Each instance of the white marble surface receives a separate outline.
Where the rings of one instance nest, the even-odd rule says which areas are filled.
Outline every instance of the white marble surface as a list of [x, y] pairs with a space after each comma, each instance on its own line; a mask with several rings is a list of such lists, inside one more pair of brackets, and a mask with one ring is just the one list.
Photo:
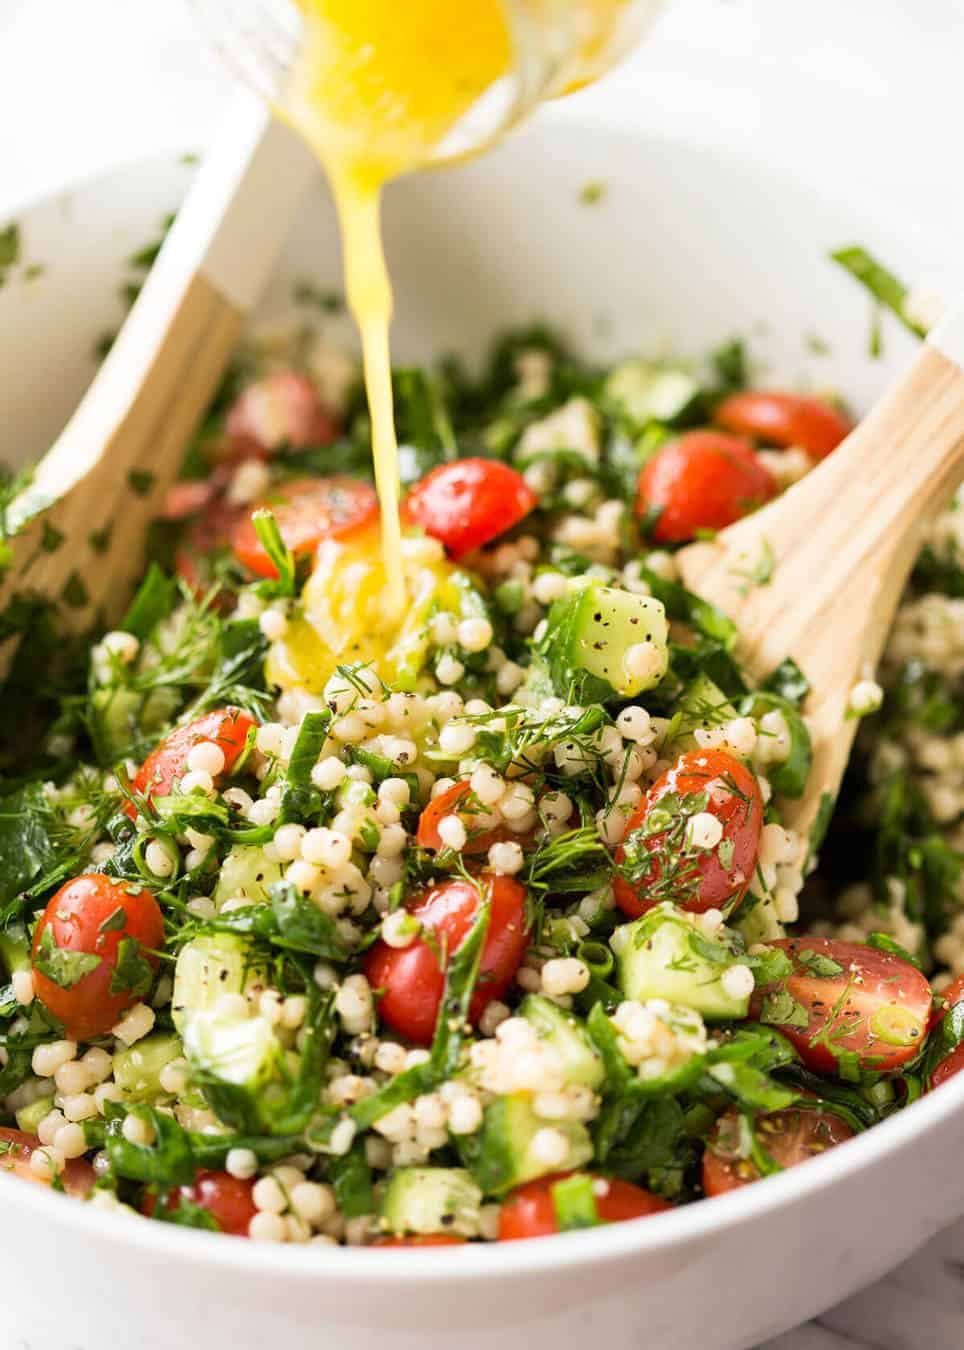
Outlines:
[[[964, 121], [964, 86], [960, 78], [960, 56], [964, 49], [964, 0], [674, 0], [647, 48], [602, 87], [580, 97], [619, 108], [620, 115], [699, 140], [779, 154], [804, 169], [825, 166], [829, 175], [880, 195], [964, 238], [964, 175], [960, 173], [959, 129]], [[27, 196], [108, 163], [160, 148], [203, 149], [222, 103], [227, 81], [218, 64], [195, 36], [185, 0], [0, 0], [0, 220]], [[964, 1221], [877, 1284], [814, 1321], [769, 1343], [765, 1350], [951, 1350], [964, 1346]], [[854, 1215], [859, 1241], [873, 1242]]]

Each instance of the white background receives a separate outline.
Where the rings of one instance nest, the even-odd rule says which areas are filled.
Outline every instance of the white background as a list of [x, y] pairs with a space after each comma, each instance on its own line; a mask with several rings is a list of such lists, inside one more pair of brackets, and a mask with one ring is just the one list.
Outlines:
[[[617, 106], [622, 117], [713, 144], [734, 145], [799, 165], [812, 180], [815, 167], [895, 202], [964, 242], [964, 79], [964, 0], [673, 0], [653, 37], [632, 61], [584, 99]], [[160, 149], [201, 150], [211, 134], [230, 82], [194, 31], [187, 0], [0, 0], [0, 220], [26, 198], [112, 162]], [[952, 1350], [964, 1344], [964, 1293], [958, 1273], [964, 1254], [964, 1225], [937, 1242], [880, 1285], [778, 1342], [769, 1350]]]

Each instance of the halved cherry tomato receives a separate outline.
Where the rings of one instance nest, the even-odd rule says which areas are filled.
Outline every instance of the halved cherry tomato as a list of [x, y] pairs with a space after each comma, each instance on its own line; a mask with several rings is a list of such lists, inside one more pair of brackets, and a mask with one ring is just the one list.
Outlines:
[[729, 431], [753, 438], [766, 444], [782, 447], [798, 446], [818, 461], [831, 453], [853, 428], [853, 423], [837, 409], [820, 399], [782, 391], [750, 390], [730, 395], [716, 409], [713, 419], [715, 423]]
[[[49, 1012], [63, 1023], [70, 1040], [85, 1041], [109, 1031], [128, 1007], [141, 1000], [149, 991], [151, 973], [157, 970], [158, 958], [151, 953], [164, 943], [164, 919], [156, 900], [148, 891], [132, 889], [131, 884], [97, 874], [78, 876], [61, 887], [49, 901], [33, 935], [32, 956], [35, 992]], [[83, 956], [97, 959], [85, 963]], [[119, 958], [125, 962], [118, 971]]]
[[[368, 484], [347, 476], [338, 475], [326, 478], [304, 478], [278, 484], [267, 499], [258, 505], [272, 509], [283, 541], [295, 556], [308, 556], [324, 538], [340, 536], [374, 519], [378, 513], [376, 493]], [[258, 576], [277, 578], [277, 570], [258, 537], [250, 512], [245, 512], [232, 531], [232, 548], [239, 561]]]
[[646, 463], [639, 476], [635, 511], [641, 521], [659, 512], [650, 532], [653, 540], [667, 544], [692, 539], [699, 530], [722, 530], [777, 495], [777, 483], [746, 440], [716, 432], [699, 430], [685, 433], [664, 446]]
[[755, 991], [750, 1004], [750, 1018], [775, 1022], [809, 1067], [823, 1073], [836, 1073], [841, 1053], [855, 1058], [861, 1070], [894, 1071], [917, 1054], [927, 1030], [933, 998], [928, 981], [915, 967], [898, 957], [863, 944], [816, 937], [797, 937], [772, 941], [767, 945], [784, 950], [794, 966], [788, 977]]
[[[47, 1185], [52, 1184], [30, 1167], [30, 1157], [34, 1151], [45, 1147], [36, 1136], [13, 1128], [0, 1128], [0, 1171], [34, 1182]], [[95, 1173], [91, 1164], [83, 1158], [68, 1160], [60, 1176], [60, 1180], [68, 1194], [82, 1198], [86, 1196], [94, 1185]]]
[[[945, 1057], [931, 1073], [929, 1087], [934, 1088], [964, 1070], [964, 1042], [962, 1042]], [[943, 1002], [940, 1006], [935, 1002], [931, 1030], [934, 1031], [949, 1010], [964, 1002], [964, 975], [954, 980], [940, 995]]]
[[457, 560], [509, 530], [533, 510], [537, 504], [536, 496], [518, 472], [500, 461], [472, 457], [440, 465], [412, 488], [405, 502], [405, 514], [424, 528], [427, 533], [443, 543], [451, 557]]
[[[410, 911], [430, 936], [430, 941], [418, 936], [408, 947], [394, 948], [380, 940], [373, 945], [365, 959], [365, 973], [373, 989], [383, 991], [377, 1005], [379, 1016], [387, 1026], [417, 1044], [426, 1045], [432, 1041], [444, 989], [444, 969], [439, 963], [440, 949], [446, 961], [460, 946], [475, 919], [480, 899], [479, 883], [453, 878], [428, 889], [410, 906]], [[491, 891], [491, 906], [489, 924], [481, 958], [479, 979], [470, 1008], [471, 1019], [476, 1023], [489, 1002], [500, 997], [510, 985], [520, 965], [527, 944], [524, 888], [510, 877], [485, 873], [478, 880]]]
[[296, 449], [332, 444], [340, 430], [335, 414], [323, 404], [317, 386], [305, 375], [290, 370], [275, 372], [245, 387], [240, 393], [227, 414], [226, 429], [229, 444], [234, 450], [263, 457], [286, 446]]
[[[182, 1203], [186, 1202], [208, 1211], [222, 1233], [246, 1238], [251, 1220], [258, 1211], [252, 1197], [254, 1181], [238, 1179], [223, 1171], [205, 1170], [198, 1172], [193, 1183], [176, 1188], [164, 1197], [164, 1210], [169, 1213], [175, 1213]], [[155, 1215], [159, 1197], [147, 1192], [141, 1208], [149, 1217]]]
[[[671, 900], [685, 910], [699, 912], [742, 901], [756, 869], [763, 818], [763, 802], [755, 775], [739, 760], [724, 750], [687, 751], [655, 782], [627, 822], [626, 839], [635, 834], [632, 851], [639, 856], [651, 855], [651, 866], [639, 882], [631, 882], [617, 872], [613, 884], [616, 903], [629, 917], [637, 917], [663, 900]], [[705, 811], [718, 819], [723, 831], [720, 843], [709, 849], [697, 849], [688, 843], [687, 822], [695, 813]], [[622, 866], [627, 856], [625, 842], [615, 850], [615, 863]], [[668, 817], [664, 829], [660, 817]], [[652, 835], [646, 832], [658, 824]]]
[[486, 814], [485, 809], [474, 796], [470, 785], [466, 780], [454, 784], [429, 802], [420, 815], [416, 837], [417, 844], [424, 849], [437, 852], [445, 847], [438, 830], [439, 823], [447, 816], [455, 814], [467, 830], [468, 839], [462, 851], [469, 854], [484, 854], [493, 843], [516, 837], [505, 824], [481, 830], [476, 823], [479, 816]]
[[[553, 1194], [554, 1185], [574, 1173], [563, 1173], [543, 1177], [519, 1187], [508, 1196], [501, 1208], [499, 1222], [499, 1241], [508, 1241], [552, 1235], [560, 1232]], [[603, 1225], [643, 1217], [673, 1208], [668, 1202], [637, 1186], [617, 1178], [592, 1177], [597, 1216]]]
[[[759, 1144], [782, 1169], [804, 1162], [853, 1137], [855, 1132], [842, 1118], [829, 1110], [792, 1107], [757, 1117], [754, 1130]], [[741, 1120], [738, 1112], [734, 1109], [726, 1112], [718, 1119], [708, 1140], [702, 1162], [703, 1186], [707, 1196], [719, 1195], [760, 1179], [761, 1174], [752, 1160], [741, 1156]]]
[[[223, 774], [230, 774], [245, 747], [249, 730], [256, 725], [254, 719], [242, 709], [227, 707], [209, 712], [174, 730], [149, 754], [130, 782], [134, 792], [150, 799], [170, 795], [176, 780], [184, 774], [191, 749], [201, 742], [214, 742], [222, 751], [225, 759]], [[124, 810], [133, 819], [137, 815], [134, 803], [128, 802]]]
[[371, 1245], [383, 1248], [408, 1248], [464, 1245], [467, 1240], [462, 1237], [446, 1234], [426, 1234], [400, 1237], [388, 1237], [376, 1239]]

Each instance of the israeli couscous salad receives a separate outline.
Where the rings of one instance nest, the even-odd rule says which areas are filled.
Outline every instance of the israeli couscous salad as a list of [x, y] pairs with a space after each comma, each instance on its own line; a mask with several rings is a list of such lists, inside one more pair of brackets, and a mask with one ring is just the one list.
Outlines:
[[537, 329], [502, 339], [481, 379], [452, 366], [395, 372], [405, 498], [405, 614], [387, 612], [366, 418], [351, 363], [316, 341], [270, 342], [243, 356], [201, 434], [152, 543], [153, 560], [122, 624], [74, 653], [36, 623], [8, 681], [4, 795], [0, 812], [0, 1110], [0, 1166], [125, 1214], [274, 1242], [397, 1246], [519, 1239], [642, 1216], [755, 1182], [851, 1138], [964, 1067], [964, 950], [961, 516], [951, 508], [922, 557], [879, 676], [853, 691], [864, 741], [816, 873], [819, 838], [801, 838], [781, 824], [781, 804], [803, 793], [811, 762], [804, 673], [789, 660], [755, 686], [741, 667], [734, 625], [679, 584], [673, 550], [766, 502], [834, 450], [850, 423], [835, 400], [753, 388], [739, 343], [719, 351], [706, 370], [631, 360], [605, 371], [578, 362], [549, 334]]

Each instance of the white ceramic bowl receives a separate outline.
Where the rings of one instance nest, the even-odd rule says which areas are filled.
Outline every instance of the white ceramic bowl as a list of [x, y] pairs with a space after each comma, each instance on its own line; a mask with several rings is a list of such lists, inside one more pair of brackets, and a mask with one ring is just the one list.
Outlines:
[[[101, 1213], [0, 1175], [4, 1235], [0, 1296], [6, 1344], [36, 1350], [100, 1350], [111, 1345], [160, 1350], [187, 1343], [215, 1350], [327, 1344], [340, 1350], [543, 1350], [603, 1344], [610, 1350], [725, 1350], [752, 1345], [808, 1317], [879, 1275], [964, 1210], [964, 1074], [920, 1104], [832, 1153], [758, 1185], [655, 1218], [532, 1243], [393, 1253], [259, 1245]], [[455, 173], [429, 175], [392, 189], [387, 209], [389, 250], [397, 289], [396, 353], [420, 359], [452, 348], [473, 355], [504, 325], [541, 316], [562, 326], [581, 347], [603, 358], [642, 348], [698, 352], [733, 333], [748, 333], [773, 377], [838, 385], [864, 406], [909, 353], [911, 340], [887, 324], [885, 356], [875, 363], [867, 357], [868, 305], [853, 284], [825, 260], [829, 247], [857, 239], [912, 279], [950, 289], [956, 269], [949, 250], [903, 221], [784, 171], [561, 116], [521, 134], [496, 155]], [[124, 168], [19, 212], [26, 260], [47, 264], [46, 274], [29, 282], [15, 274], [0, 294], [0, 457], [20, 459], [44, 449], [90, 376], [92, 341], [117, 321], [121, 260], [146, 241], [186, 188], [186, 171], [172, 156]], [[339, 285], [337, 234], [321, 188], [299, 222], [260, 317], [290, 320], [292, 283], [302, 277]], [[603, 200], [589, 207], [578, 200], [587, 180], [604, 184]], [[814, 333], [830, 344], [831, 356], [815, 357], [805, 339]]]

